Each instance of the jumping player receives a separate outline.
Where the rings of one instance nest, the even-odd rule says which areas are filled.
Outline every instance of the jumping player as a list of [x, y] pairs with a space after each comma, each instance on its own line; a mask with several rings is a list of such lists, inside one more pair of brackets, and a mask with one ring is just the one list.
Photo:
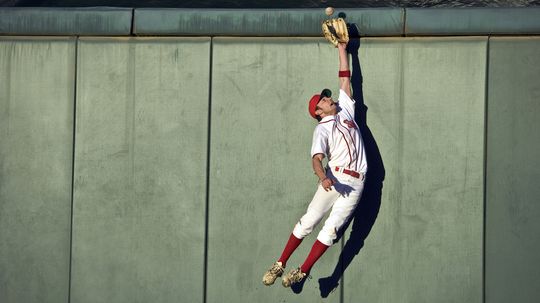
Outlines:
[[[288, 259], [305, 237], [309, 235], [327, 212], [331, 211], [311, 250], [304, 263], [299, 267], [292, 270], [282, 278], [283, 287], [289, 287], [293, 284], [301, 282], [306, 278], [314, 264], [334, 242], [340, 229], [352, 215], [361, 196], [363, 190], [367, 165], [362, 138], [355, 120], [355, 103], [352, 99], [348, 55], [345, 43], [338, 43], [339, 61], [339, 74], [340, 89], [337, 104], [331, 97], [331, 90], [325, 89], [319, 94], [313, 96], [309, 101], [308, 109], [311, 116], [319, 121], [314, 131], [311, 152], [313, 169], [320, 181], [316, 192], [305, 213], [295, 226], [280, 257], [263, 276], [263, 284], [272, 285], [278, 277], [282, 277]], [[327, 166], [324, 170], [322, 162], [326, 156], [328, 160]]]

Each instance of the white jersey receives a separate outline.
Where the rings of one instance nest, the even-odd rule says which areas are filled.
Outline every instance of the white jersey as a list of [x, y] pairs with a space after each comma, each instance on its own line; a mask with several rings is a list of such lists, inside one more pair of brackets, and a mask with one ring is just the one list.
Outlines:
[[367, 163], [363, 141], [358, 127], [354, 119], [355, 107], [355, 101], [350, 98], [341, 88], [339, 92], [338, 103], [340, 108], [337, 114], [332, 116], [327, 116], [322, 119], [314, 130], [311, 152], [312, 157], [316, 154], [324, 154], [328, 159], [328, 166], [332, 167], [341, 167], [363, 173], [367, 173]]

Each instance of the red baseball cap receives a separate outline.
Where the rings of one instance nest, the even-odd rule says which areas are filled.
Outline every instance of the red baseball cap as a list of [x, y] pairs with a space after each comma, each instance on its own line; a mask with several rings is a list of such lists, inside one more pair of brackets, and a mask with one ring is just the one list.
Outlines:
[[331, 97], [332, 93], [331, 90], [324, 88], [320, 94], [313, 95], [313, 96], [309, 101], [308, 106], [308, 110], [311, 116], [315, 119], [317, 119], [317, 115], [315, 113], [318, 102], [324, 97]]

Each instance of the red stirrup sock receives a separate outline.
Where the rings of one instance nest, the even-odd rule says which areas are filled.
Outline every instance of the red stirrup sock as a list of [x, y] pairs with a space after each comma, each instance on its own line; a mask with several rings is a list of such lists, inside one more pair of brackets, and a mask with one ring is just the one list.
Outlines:
[[329, 246], [326, 245], [317, 240], [314, 244], [307, 258], [301, 268], [302, 273], [309, 273], [312, 267], [317, 261], [325, 252], [328, 248]]
[[301, 239], [296, 238], [292, 233], [283, 251], [281, 256], [278, 261], [278, 262], [282, 262], [282, 266], [285, 267], [287, 261], [292, 254], [300, 244], [303, 240]]

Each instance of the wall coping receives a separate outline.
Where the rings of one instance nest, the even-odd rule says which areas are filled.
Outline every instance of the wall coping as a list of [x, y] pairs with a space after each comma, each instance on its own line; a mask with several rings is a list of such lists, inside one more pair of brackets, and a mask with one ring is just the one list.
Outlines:
[[[321, 22], [327, 17], [322, 9], [191, 9], [169, 8], [125, 8], [107, 7], [73, 8], [49, 8], [5, 7], [0, 9], [0, 35], [28, 35], [45, 36], [49, 35], [88, 36], [257, 36], [266, 37], [275, 36], [290, 37], [295, 36], [310, 37], [321, 36]], [[361, 36], [418, 36], [495, 35], [540, 35], [540, 6], [526, 8], [364, 8], [360, 9], [350, 8], [343, 9], [337, 8], [334, 17], [340, 12], [345, 12], [347, 22], [355, 24], [359, 30]]]

